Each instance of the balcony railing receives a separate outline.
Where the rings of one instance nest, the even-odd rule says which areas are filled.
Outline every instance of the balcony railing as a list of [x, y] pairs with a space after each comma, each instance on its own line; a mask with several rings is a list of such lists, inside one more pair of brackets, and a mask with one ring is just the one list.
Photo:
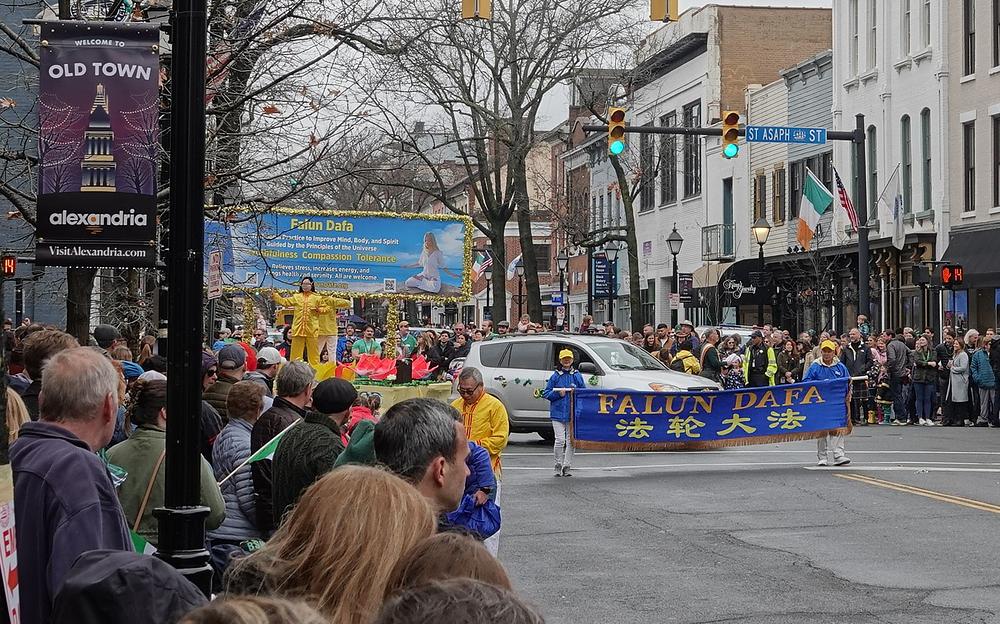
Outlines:
[[702, 228], [702, 261], [723, 261], [735, 259], [735, 224], [717, 224]]

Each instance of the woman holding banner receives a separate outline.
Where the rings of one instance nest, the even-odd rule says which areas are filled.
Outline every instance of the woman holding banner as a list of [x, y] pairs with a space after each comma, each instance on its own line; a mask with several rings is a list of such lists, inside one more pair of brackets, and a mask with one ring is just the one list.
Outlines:
[[325, 298], [317, 294], [314, 289], [314, 280], [307, 276], [300, 280], [299, 292], [287, 297], [279, 295], [277, 291], [272, 291], [272, 298], [276, 304], [293, 307], [294, 311], [292, 327], [290, 334], [292, 339], [289, 361], [303, 360], [303, 351], [307, 350], [308, 362], [315, 369], [320, 363], [320, 351], [318, 342], [321, 316], [330, 311]]

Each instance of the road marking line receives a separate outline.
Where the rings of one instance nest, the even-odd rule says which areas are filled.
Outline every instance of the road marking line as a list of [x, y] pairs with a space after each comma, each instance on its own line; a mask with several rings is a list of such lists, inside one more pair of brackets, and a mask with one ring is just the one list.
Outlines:
[[985, 502], [947, 494], [925, 489], [857, 474], [834, 474], [838, 477], [905, 493], [912, 494], [973, 509], [1000, 514], [1000, 506]]
[[[913, 472], [917, 471], [932, 472], [963, 472], [986, 473], [1000, 473], [1000, 468], [975, 468], [940, 466], [933, 466], [915, 462], [914, 465], [908, 466], [890, 465], [892, 466], [884, 466], [868, 464], [855, 466], [845, 466], [835, 468], [839, 471], [853, 471], [857, 472], [874, 471], [899, 472]], [[830, 472], [832, 468], [815, 466], [806, 466], [805, 470], [824, 471]], [[900, 464], [905, 462], [885, 462], [893, 464]]]

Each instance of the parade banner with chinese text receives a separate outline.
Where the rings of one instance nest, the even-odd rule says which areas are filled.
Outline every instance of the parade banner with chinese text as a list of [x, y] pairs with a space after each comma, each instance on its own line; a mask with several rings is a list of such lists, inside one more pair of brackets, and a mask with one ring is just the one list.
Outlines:
[[303, 276], [313, 277], [317, 292], [330, 292], [352, 297], [392, 298], [450, 302], [465, 301], [471, 294], [472, 226], [470, 219], [456, 215], [437, 215], [299, 210], [278, 208], [262, 213], [232, 212], [221, 221], [206, 222], [206, 249], [222, 249], [222, 276], [226, 288], [247, 290], [264, 289], [295, 290]]
[[153, 267], [156, 259], [156, 185], [160, 152], [159, 135], [159, 30], [157, 25], [104, 22], [61, 21], [42, 23], [39, 62], [38, 197], [37, 206], [36, 257], [39, 264], [100, 267]]
[[818, 438], [836, 430], [846, 431], [849, 426], [847, 401], [848, 380], [827, 381], [710, 392], [683, 392], [669, 393], [646, 391], [586, 389], [575, 390], [572, 433], [574, 447], [595, 450], [670, 450], [711, 448]]

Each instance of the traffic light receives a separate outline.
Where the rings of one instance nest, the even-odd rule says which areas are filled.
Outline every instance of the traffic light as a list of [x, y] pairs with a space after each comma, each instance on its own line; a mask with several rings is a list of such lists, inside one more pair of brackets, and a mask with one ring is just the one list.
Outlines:
[[674, 22], [678, 21], [678, 0], [650, 0], [650, 20], [662, 22]]
[[739, 134], [740, 114], [736, 111], [724, 111], [722, 118], [722, 153], [724, 158], [728, 159], [732, 159], [738, 156], [739, 152]]
[[964, 281], [964, 270], [962, 265], [943, 265], [940, 271], [941, 283], [942, 288], [950, 289], [962, 285]]
[[619, 155], [623, 153], [626, 147], [625, 125], [626, 109], [615, 107], [609, 107], [608, 112], [608, 148], [611, 155]]
[[461, 4], [462, 12], [462, 19], [483, 19], [487, 20], [491, 19], [491, 10], [492, 0], [462, 0]]

